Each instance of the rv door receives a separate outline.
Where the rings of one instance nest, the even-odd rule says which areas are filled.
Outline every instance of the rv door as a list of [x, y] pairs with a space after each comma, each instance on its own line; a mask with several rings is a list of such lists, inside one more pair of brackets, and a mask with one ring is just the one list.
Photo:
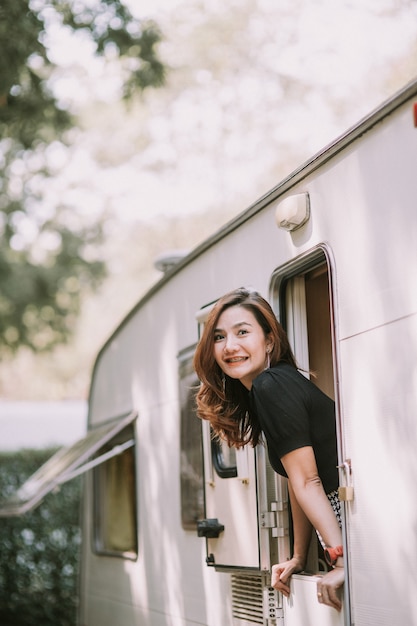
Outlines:
[[[198, 535], [206, 538], [207, 548], [207, 563], [217, 569], [270, 571], [270, 553], [269, 544], [272, 526], [275, 526], [276, 514], [269, 511], [271, 508], [267, 498], [276, 500], [274, 486], [271, 490], [270, 480], [274, 481], [274, 474], [265, 457], [265, 447], [259, 446], [255, 449], [249, 446], [237, 450], [214, 438], [209, 423], [204, 421], [202, 425], [203, 431], [205, 518], [198, 523]], [[212, 306], [203, 309], [197, 314], [198, 324], [203, 325]]]

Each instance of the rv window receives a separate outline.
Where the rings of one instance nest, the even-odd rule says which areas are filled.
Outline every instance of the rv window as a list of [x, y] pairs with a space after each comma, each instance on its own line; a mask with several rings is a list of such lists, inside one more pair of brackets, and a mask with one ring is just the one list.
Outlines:
[[[331, 295], [329, 287], [329, 274], [325, 256], [322, 252], [312, 257], [310, 261], [295, 268], [290, 268], [290, 276], [281, 273], [275, 277], [274, 291], [275, 301], [279, 306], [281, 319], [285, 327], [298, 364], [305, 374], [312, 372], [312, 382], [331, 398], [335, 398], [333, 374], [333, 363], [331, 309]], [[315, 572], [325, 567], [322, 548], [314, 532], [308, 560], [305, 571]]]
[[[135, 458], [134, 447], [129, 447], [120, 454], [112, 457], [94, 470], [94, 506], [95, 548], [98, 553], [133, 558], [137, 557], [137, 511]], [[114, 447], [134, 439], [134, 429], [131, 425], [126, 428], [100, 450], [98, 454], [102, 455]]]
[[213, 465], [216, 472], [221, 478], [233, 478], [237, 476], [236, 454], [234, 448], [230, 448], [225, 442], [218, 439], [212, 439], [211, 448]]
[[181, 520], [183, 529], [195, 531], [197, 526], [197, 521], [204, 517], [204, 480], [202, 434], [202, 426], [201, 421], [196, 414], [196, 403], [195, 399], [199, 384], [193, 369], [192, 363], [195, 345], [181, 352], [178, 357], [179, 361], [179, 374], [181, 415], [180, 430], [180, 479], [181, 501]]
[[184, 386], [183, 391], [187, 393], [181, 408], [181, 458], [181, 515], [183, 528], [187, 530], [195, 530], [197, 521], [204, 517], [203, 470], [202, 443], [202, 430], [201, 423], [196, 414], [195, 397], [198, 384], [197, 380], [193, 379], [193, 385], [187, 385], [184, 380], [180, 381]]

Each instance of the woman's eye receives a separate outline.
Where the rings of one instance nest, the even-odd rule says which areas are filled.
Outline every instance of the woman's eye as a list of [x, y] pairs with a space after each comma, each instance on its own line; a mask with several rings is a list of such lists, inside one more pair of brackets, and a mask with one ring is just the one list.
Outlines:
[[246, 333], [249, 332], [245, 329], [241, 329], [238, 331], [238, 335], [248, 334]]
[[223, 339], [223, 335], [219, 334], [215, 334], [214, 337], [214, 341], [217, 342]]

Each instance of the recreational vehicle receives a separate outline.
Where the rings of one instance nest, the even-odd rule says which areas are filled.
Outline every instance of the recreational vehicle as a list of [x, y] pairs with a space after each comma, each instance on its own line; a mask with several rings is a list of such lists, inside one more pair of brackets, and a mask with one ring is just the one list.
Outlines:
[[[85, 471], [80, 588], [79, 626], [417, 626], [417, 425], [417, 82], [409, 85], [292, 174], [168, 270], [132, 310], [100, 350], [92, 373], [87, 437], [71, 449], [61, 452], [26, 490], [26, 500], [36, 503], [56, 482]], [[304, 370], [316, 372], [315, 383], [335, 400], [346, 578], [341, 613], [317, 602], [316, 582], [326, 569], [316, 538], [312, 538], [306, 571], [292, 577], [290, 598], [284, 598], [270, 586], [271, 565], [290, 557], [292, 536], [286, 482], [271, 470], [265, 445], [235, 451], [212, 439], [208, 424], [195, 417], [195, 395], [198, 384], [192, 365], [193, 354], [210, 308], [222, 294], [240, 286], [251, 286], [268, 299], [290, 338], [298, 362]], [[22, 502], [14, 505], [22, 512], [29, 504]]]

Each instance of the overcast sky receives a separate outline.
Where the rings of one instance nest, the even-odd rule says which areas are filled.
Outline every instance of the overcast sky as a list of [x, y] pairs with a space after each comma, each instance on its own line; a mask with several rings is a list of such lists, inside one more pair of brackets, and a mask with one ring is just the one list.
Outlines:
[[0, 451], [13, 451], [22, 448], [34, 449], [36, 448], [57, 447], [70, 445], [85, 435], [87, 426], [87, 403], [82, 401], [48, 402], [10, 402], [0, 401]]

